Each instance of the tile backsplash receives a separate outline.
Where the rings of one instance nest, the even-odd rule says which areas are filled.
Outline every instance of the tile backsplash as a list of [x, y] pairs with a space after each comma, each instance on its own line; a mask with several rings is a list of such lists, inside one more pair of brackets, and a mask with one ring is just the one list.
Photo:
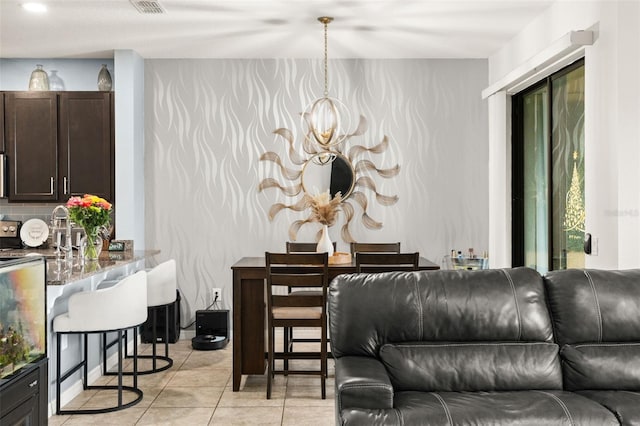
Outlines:
[[52, 211], [59, 203], [9, 203], [7, 199], [0, 199], [0, 214], [3, 215], [5, 220], [18, 220], [24, 222], [29, 219], [34, 218], [38, 218], [43, 220], [47, 223], [49, 223]]

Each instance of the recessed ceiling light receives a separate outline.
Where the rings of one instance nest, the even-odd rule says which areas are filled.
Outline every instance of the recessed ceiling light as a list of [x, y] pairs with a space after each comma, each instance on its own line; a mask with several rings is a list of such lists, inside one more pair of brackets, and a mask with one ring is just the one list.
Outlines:
[[45, 4], [41, 3], [30, 2], [28, 3], [23, 3], [21, 6], [26, 10], [30, 12], [39, 13], [43, 13], [47, 11], [47, 8]]

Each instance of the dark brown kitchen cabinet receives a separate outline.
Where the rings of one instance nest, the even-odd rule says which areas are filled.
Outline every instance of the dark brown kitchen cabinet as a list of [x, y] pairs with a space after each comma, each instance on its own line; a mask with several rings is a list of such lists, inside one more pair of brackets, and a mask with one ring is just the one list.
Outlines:
[[10, 201], [57, 201], [58, 197], [56, 182], [58, 175], [57, 112], [57, 96], [55, 92], [5, 92], [5, 133], [9, 187], [8, 195]]
[[70, 196], [90, 193], [112, 201], [114, 190], [114, 144], [112, 118], [112, 97], [110, 92], [64, 92], [59, 95], [59, 131], [61, 195], [63, 202]]
[[115, 184], [114, 177], [115, 171], [113, 105], [113, 94], [109, 92], [5, 92], [5, 130], [9, 168], [9, 201], [66, 202], [70, 196], [91, 193], [113, 202]]
[[34, 363], [32, 367], [25, 368], [9, 379], [0, 381], [0, 399], [1, 403], [0, 418], [0, 425], [40, 425], [47, 424], [48, 412], [48, 361], [45, 359]]
[[4, 93], [0, 93], [0, 153], [4, 153], [6, 148], [5, 147], [5, 142], [4, 131], [5, 127], [4, 122]]

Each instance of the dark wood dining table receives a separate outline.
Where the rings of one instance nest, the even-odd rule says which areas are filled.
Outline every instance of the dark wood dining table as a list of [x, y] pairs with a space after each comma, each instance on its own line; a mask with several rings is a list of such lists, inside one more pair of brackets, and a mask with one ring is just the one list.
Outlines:
[[[266, 366], [265, 350], [267, 341], [266, 334], [266, 288], [265, 281], [266, 277], [265, 258], [261, 257], [243, 257], [232, 266], [233, 276], [233, 333], [232, 337], [233, 351], [233, 391], [239, 391], [241, 380], [243, 374], [253, 374], [260, 375], [264, 374]], [[342, 264], [333, 264], [329, 266], [329, 280], [341, 274], [352, 273], [356, 272], [355, 260], [350, 263]], [[438, 270], [439, 266], [427, 259], [421, 257], [419, 261], [419, 270]]]

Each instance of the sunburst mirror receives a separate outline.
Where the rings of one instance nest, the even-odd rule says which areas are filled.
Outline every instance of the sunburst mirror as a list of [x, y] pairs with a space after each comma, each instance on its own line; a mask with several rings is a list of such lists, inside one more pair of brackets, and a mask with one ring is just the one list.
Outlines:
[[[314, 144], [307, 131], [302, 144], [295, 145], [293, 133], [289, 129], [279, 128], [273, 132], [288, 144], [288, 165], [276, 152], [268, 151], [261, 155], [260, 160], [274, 163], [280, 172], [278, 177], [267, 177], [261, 181], [258, 188], [259, 192], [275, 187], [281, 194], [289, 199], [289, 203], [277, 202], [272, 205], [269, 211], [269, 218], [273, 221], [278, 213], [286, 209], [306, 214], [306, 217], [295, 221], [289, 226], [289, 238], [294, 242], [301, 227], [314, 221], [313, 215], [307, 211], [310, 206], [310, 199], [322, 192], [329, 191], [331, 197], [341, 196], [340, 212], [345, 219], [341, 229], [341, 237], [347, 243], [355, 241], [350, 232], [350, 225], [356, 214], [355, 205], [361, 209], [360, 217], [364, 226], [370, 229], [382, 229], [382, 223], [370, 217], [367, 211], [369, 205], [368, 194], [380, 205], [389, 206], [398, 202], [398, 195], [386, 195], [377, 191], [376, 178], [388, 179], [398, 175], [400, 168], [399, 164], [386, 168], [378, 167], [372, 160], [376, 156], [371, 154], [380, 154], [387, 150], [389, 143], [388, 137], [384, 136], [381, 142], [370, 147], [362, 145], [353, 144], [350, 148], [346, 148], [353, 137], [360, 136], [366, 132], [367, 120], [361, 116], [357, 128], [351, 134], [346, 134], [342, 142], [329, 150]], [[296, 146], [302, 146], [303, 155], [296, 150]]]
[[[283, 195], [293, 199], [291, 203], [276, 202], [269, 210], [269, 217], [272, 221], [280, 211], [287, 209], [299, 212], [311, 211], [306, 218], [294, 221], [289, 228], [289, 238], [295, 242], [299, 228], [310, 222], [322, 222], [324, 231], [335, 222], [337, 214], [341, 212], [344, 216], [344, 223], [341, 230], [342, 239], [346, 242], [354, 242], [349, 227], [355, 214], [354, 203], [362, 209], [361, 219], [365, 227], [372, 229], [381, 229], [382, 223], [371, 218], [367, 212], [368, 204], [366, 191], [374, 193], [376, 202], [386, 206], [396, 204], [398, 197], [378, 193], [374, 177], [391, 178], [399, 173], [399, 165], [388, 168], [378, 168], [367, 156], [384, 152], [388, 147], [388, 137], [384, 136], [381, 142], [373, 146], [354, 145], [346, 151], [351, 138], [363, 135], [367, 128], [367, 120], [361, 115], [356, 129], [349, 133], [351, 115], [345, 105], [338, 99], [329, 97], [327, 31], [328, 24], [333, 21], [332, 17], [323, 16], [318, 18], [324, 28], [324, 95], [310, 104], [300, 116], [304, 139], [301, 144], [295, 145], [293, 132], [285, 128], [279, 128], [273, 132], [288, 143], [288, 160], [292, 164], [286, 167], [277, 152], [269, 151], [260, 156], [260, 160], [272, 162], [280, 168], [282, 182], [275, 178], [264, 178], [259, 185], [259, 192], [269, 188], [278, 188]], [[302, 146], [304, 154], [296, 152], [296, 146]]]

